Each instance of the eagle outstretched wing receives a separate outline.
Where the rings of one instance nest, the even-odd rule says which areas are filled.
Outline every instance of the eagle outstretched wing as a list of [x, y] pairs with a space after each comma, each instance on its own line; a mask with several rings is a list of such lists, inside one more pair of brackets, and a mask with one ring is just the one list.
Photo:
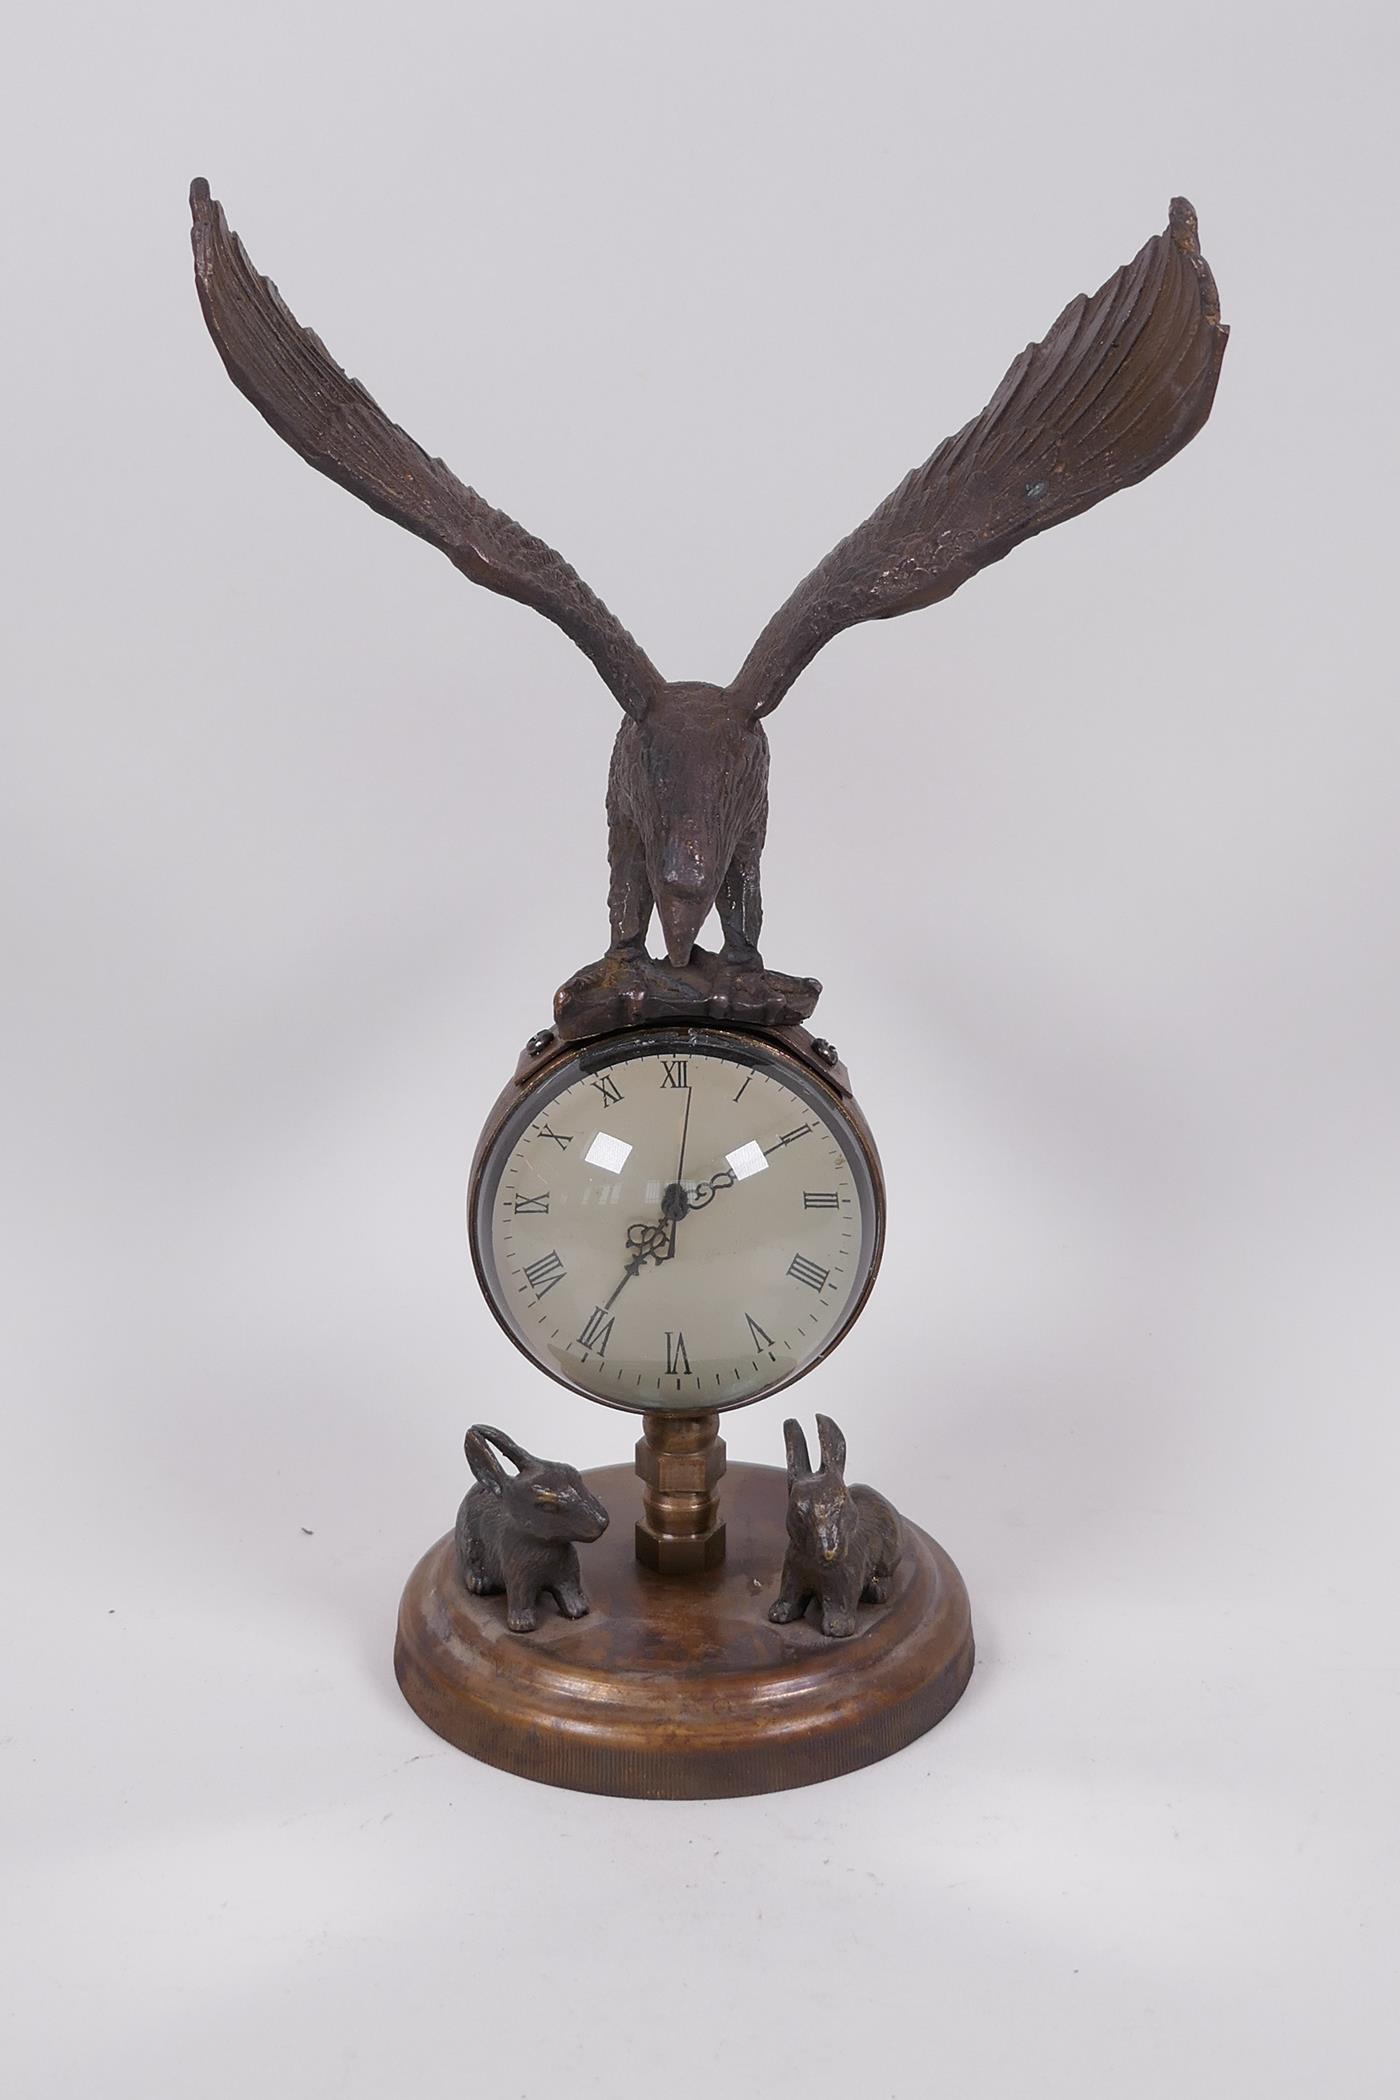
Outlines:
[[1169, 224], [1093, 296], [1073, 299], [1041, 343], [1030, 345], [1013, 363], [988, 406], [901, 483], [872, 516], [827, 556], [769, 621], [729, 690], [756, 717], [769, 713], [822, 646], [845, 627], [934, 604], [1027, 539], [1153, 473], [1196, 435], [1210, 412], [1227, 337], [1212, 274], [1199, 249], [1195, 214], [1186, 199], [1171, 203]]
[[384, 414], [367, 391], [336, 364], [315, 334], [300, 326], [272, 283], [258, 274], [202, 177], [190, 189], [196, 286], [208, 329], [233, 381], [284, 440], [307, 461], [379, 512], [436, 546], [470, 579], [545, 614], [585, 652], [626, 712], [640, 718], [663, 683], [659, 674], [636, 642], [562, 557], [467, 487]]

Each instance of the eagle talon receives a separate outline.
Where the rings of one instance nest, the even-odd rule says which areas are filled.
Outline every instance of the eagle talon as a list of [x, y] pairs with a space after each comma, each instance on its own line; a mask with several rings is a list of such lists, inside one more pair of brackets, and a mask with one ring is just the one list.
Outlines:
[[[1228, 334], [1189, 202], [1172, 199], [1169, 224], [1091, 296], [1072, 301], [1044, 337], [1021, 352], [981, 414], [926, 459], [790, 593], [728, 685], [670, 682], [565, 560], [489, 504], [393, 423], [259, 276], [202, 178], [190, 190], [195, 283], [206, 323], [231, 378], [284, 440], [316, 468], [442, 552], [472, 581], [543, 612], [585, 651], [623, 710], [608, 785], [611, 947], [607, 959], [560, 989], [555, 1017], [572, 1035], [652, 1018], [700, 1018], [721, 999], [784, 1026], [809, 1016], [821, 986], [766, 972], [757, 951], [762, 922], [760, 863], [767, 827], [768, 748], [763, 724], [816, 653], [845, 628], [934, 605], [1021, 543], [1152, 474], [1195, 437], [1210, 413]], [[681, 987], [647, 961], [644, 942], [655, 911]], [[717, 960], [692, 945], [713, 909], [718, 911], [726, 946]]]

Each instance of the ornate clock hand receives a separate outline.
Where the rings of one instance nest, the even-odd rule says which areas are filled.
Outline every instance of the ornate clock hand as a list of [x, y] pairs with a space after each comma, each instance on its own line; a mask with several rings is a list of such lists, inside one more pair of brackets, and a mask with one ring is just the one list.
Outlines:
[[[737, 1185], [738, 1181], [749, 1176], [741, 1176], [727, 1164], [710, 1177], [696, 1181], [692, 1192], [685, 1196], [686, 1210], [694, 1210], [706, 1207], [720, 1190]], [[765, 1161], [811, 1132], [811, 1122], [806, 1122], [781, 1135], [773, 1144], [762, 1148]]]
[[[750, 1178], [751, 1170], [740, 1176], [731, 1165], [726, 1164], [711, 1177], [697, 1181], [687, 1200], [690, 1211], [706, 1207], [720, 1190], [735, 1186], [741, 1179]], [[811, 1131], [811, 1123], [805, 1123], [780, 1137], [773, 1145], [762, 1148], [765, 1160]]]
[[[621, 1279], [602, 1307], [604, 1311], [608, 1311], [629, 1282], [634, 1278], [649, 1259], [661, 1262], [670, 1258], [674, 1250], [674, 1227], [668, 1232], [666, 1220], [655, 1224], [635, 1224], [628, 1229], [627, 1242], [633, 1250]], [[667, 1248], [665, 1253], [657, 1251], [662, 1247]]]
[[667, 1187], [662, 1198], [662, 1217], [656, 1224], [634, 1224], [628, 1228], [627, 1243], [632, 1250], [625, 1272], [604, 1306], [606, 1311], [649, 1259], [659, 1264], [675, 1258], [677, 1225], [692, 1206], [682, 1179], [692, 1095], [687, 1091], [676, 1178]]
[[[713, 1177], [696, 1181], [693, 1191], [687, 1197], [687, 1210], [692, 1211], [706, 1207], [719, 1191], [737, 1185], [740, 1178], [731, 1167], [725, 1166], [717, 1171]], [[765, 1157], [769, 1157], [794, 1141], [799, 1136], [807, 1134], [811, 1126], [805, 1124], [798, 1130], [787, 1134], [765, 1149]]]
[[676, 1251], [676, 1233], [678, 1224], [691, 1205], [682, 1180], [692, 1094], [687, 1089], [676, 1178], [668, 1185], [663, 1195], [661, 1220], [655, 1225], [634, 1225], [628, 1228], [627, 1243], [634, 1250], [626, 1272], [605, 1306], [605, 1311], [649, 1258], [659, 1264], [674, 1258]]
[[720, 1190], [737, 1185], [738, 1176], [727, 1166], [718, 1170], [714, 1176], [696, 1183], [694, 1192], [689, 1198], [689, 1209], [694, 1210], [706, 1207]]

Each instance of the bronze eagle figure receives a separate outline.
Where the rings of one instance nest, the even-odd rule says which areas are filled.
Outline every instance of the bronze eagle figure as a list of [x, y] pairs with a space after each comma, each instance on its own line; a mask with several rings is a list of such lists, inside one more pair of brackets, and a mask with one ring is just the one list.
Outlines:
[[[1019, 354], [984, 410], [946, 440], [801, 582], [767, 624], [731, 683], [670, 682], [568, 563], [421, 449], [295, 318], [271, 281], [259, 275], [202, 178], [191, 185], [195, 279], [207, 327], [234, 383], [302, 458], [378, 511], [437, 547], [470, 579], [543, 612], [587, 654], [623, 710], [608, 781], [611, 940], [607, 956], [569, 981], [556, 997], [556, 1025], [567, 1036], [678, 1013], [776, 1026], [807, 1018], [821, 987], [765, 969], [758, 948], [761, 924], [760, 859], [766, 830], [768, 749], [762, 722], [825, 643], [850, 626], [934, 605], [1027, 539], [1154, 473], [1197, 434], [1210, 413], [1228, 333], [1189, 202], [1173, 199], [1168, 224], [1094, 294], [1073, 299], [1044, 337]], [[723, 954], [708, 957], [694, 945], [713, 906], [724, 930]], [[654, 910], [664, 931], [665, 963], [650, 960], [645, 941]]]

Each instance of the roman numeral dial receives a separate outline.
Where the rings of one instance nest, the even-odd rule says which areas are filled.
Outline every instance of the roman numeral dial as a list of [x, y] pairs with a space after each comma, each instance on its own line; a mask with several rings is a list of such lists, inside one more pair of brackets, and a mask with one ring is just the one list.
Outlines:
[[471, 1216], [472, 1241], [489, 1300], [511, 1337], [550, 1374], [594, 1398], [637, 1410], [728, 1408], [792, 1380], [837, 1341], [864, 1298], [880, 1237], [877, 1186], [867, 1142], [836, 1091], [771, 1042], [736, 1029], [697, 1028], [614, 1038], [557, 1061], [504, 1112], [478, 1172]]

